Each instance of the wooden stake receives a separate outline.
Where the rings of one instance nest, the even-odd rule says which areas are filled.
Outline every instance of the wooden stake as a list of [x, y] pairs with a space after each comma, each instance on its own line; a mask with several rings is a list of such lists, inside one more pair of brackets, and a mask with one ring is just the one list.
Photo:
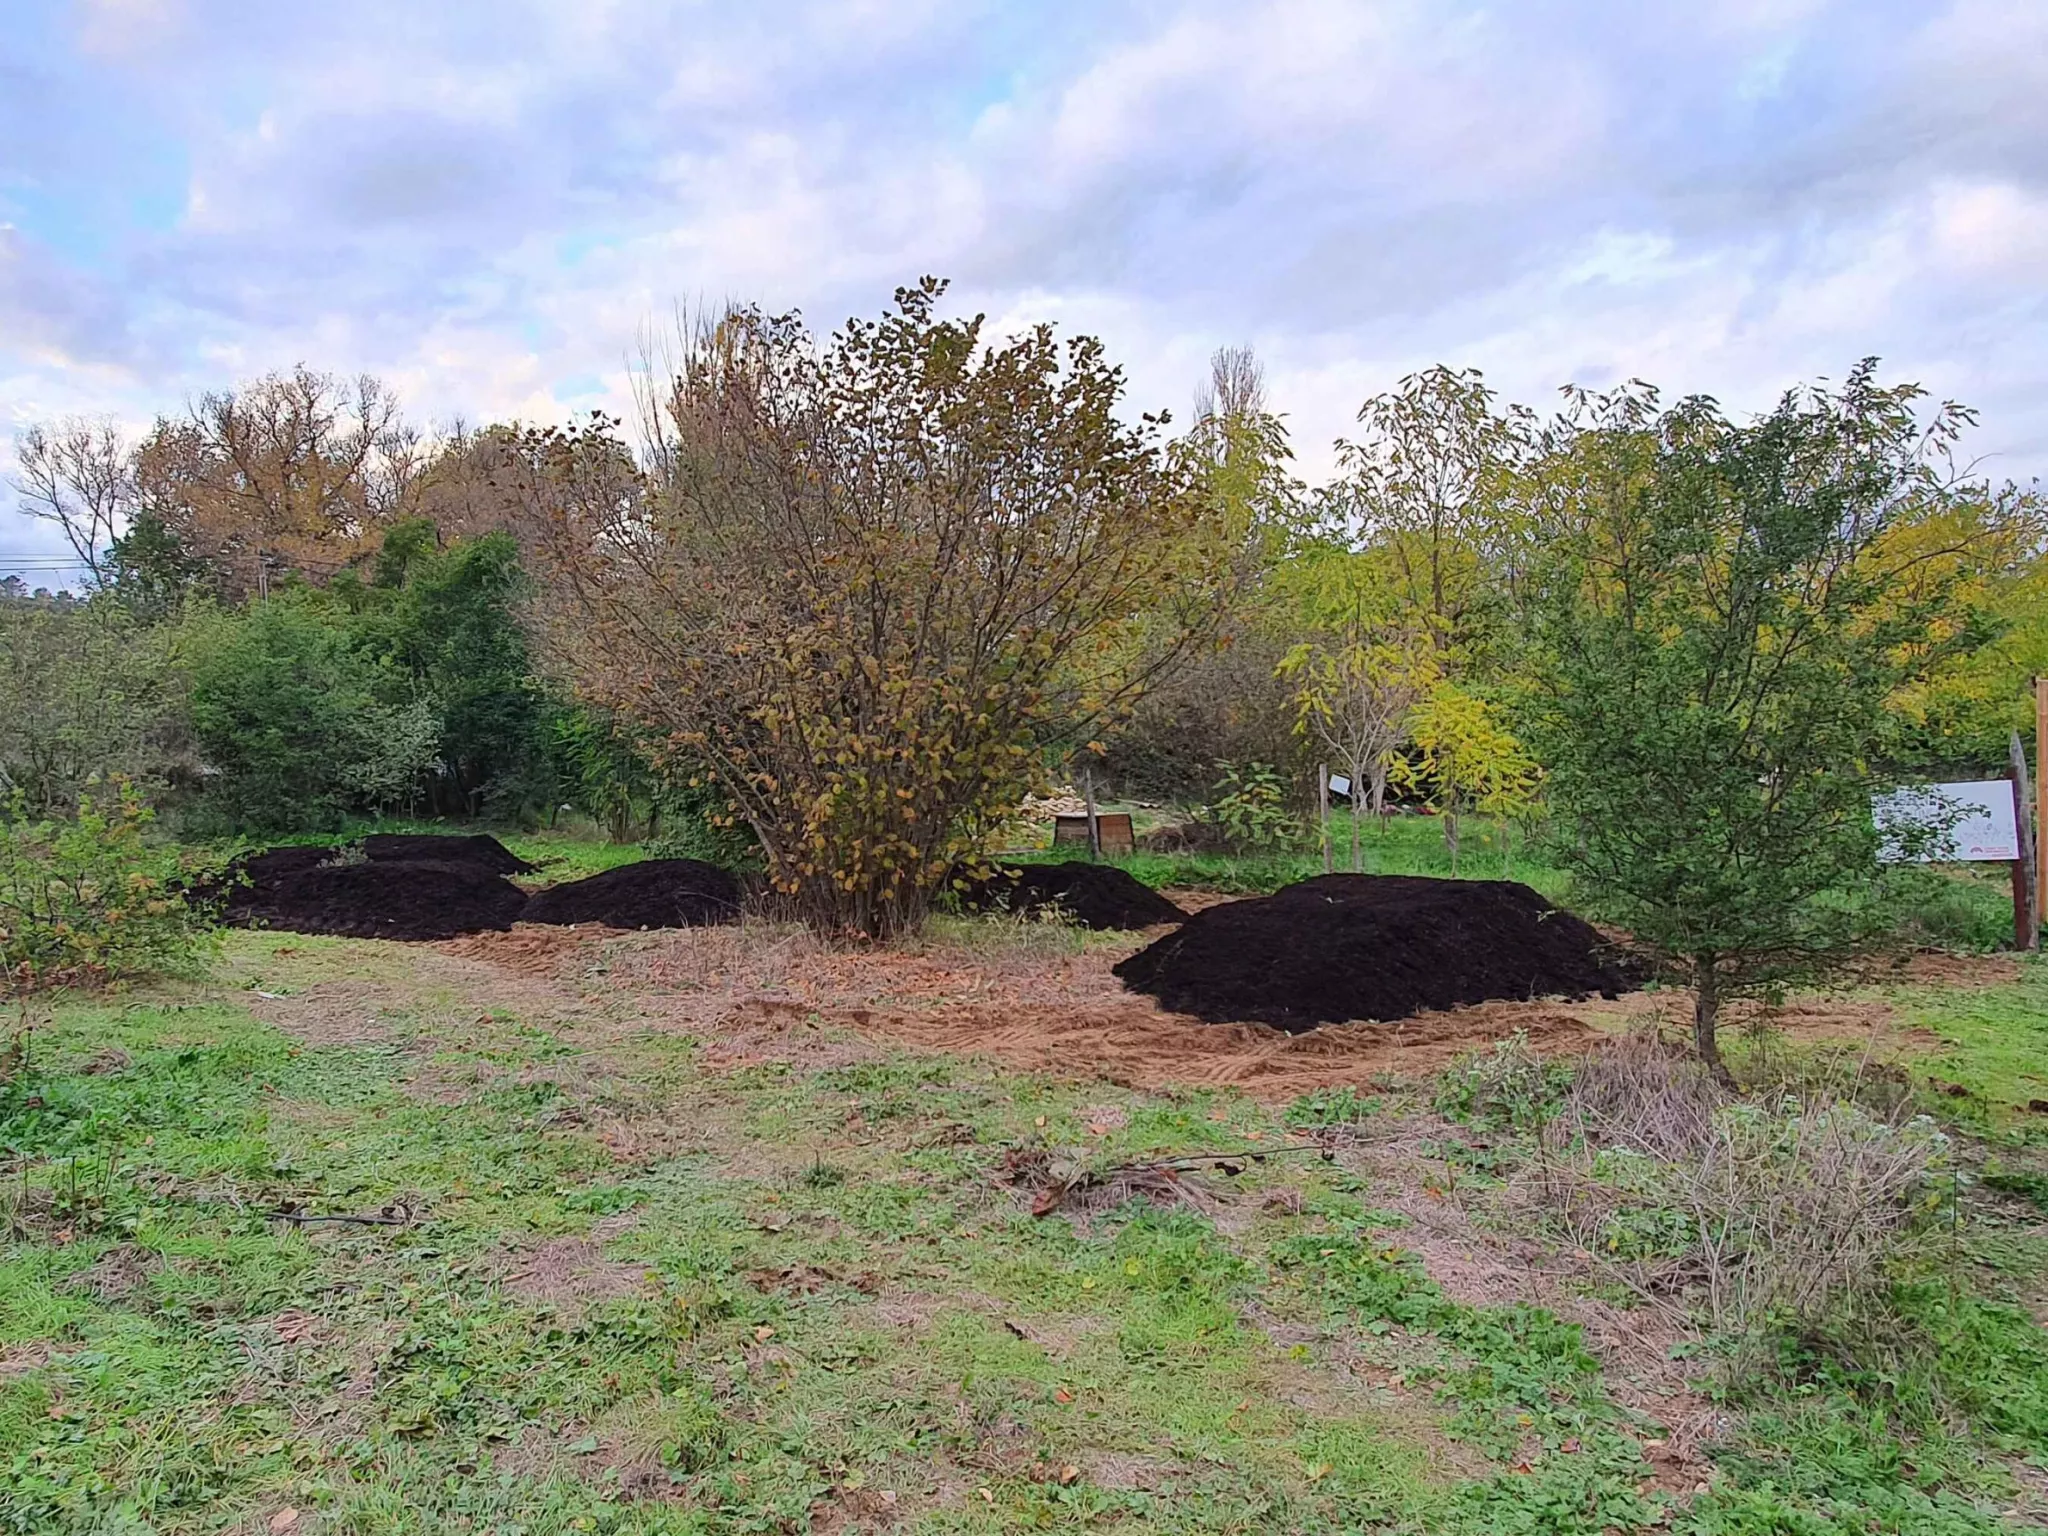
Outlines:
[[2018, 855], [2012, 866], [2015, 933], [2015, 947], [2021, 951], [2038, 950], [2041, 913], [2037, 906], [2036, 865], [2038, 854], [2035, 829], [2030, 816], [2029, 770], [2020, 734], [2015, 730], [2010, 735], [2009, 748]]
[[1327, 764], [1320, 764], [1318, 768], [1318, 807], [1320, 835], [1326, 875], [1334, 872], [1332, 839], [1330, 821], [1330, 772]]
[[1091, 768], [1084, 768], [1084, 789], [1089, 847], [1091, 860], [1099, 861], [1101, 857], [1101, 840]]
[[[2036, 724], [2034, 765], [2035, 815], [2034, 821], [2037, 837], [2048, 836], [2048, 677], [2036, 677], [2035, 682]], [[2035, 894], [2033, 908], [2037, 918], [2048, 914], [2048, 858], [2037, 858], [2035, 864]]]

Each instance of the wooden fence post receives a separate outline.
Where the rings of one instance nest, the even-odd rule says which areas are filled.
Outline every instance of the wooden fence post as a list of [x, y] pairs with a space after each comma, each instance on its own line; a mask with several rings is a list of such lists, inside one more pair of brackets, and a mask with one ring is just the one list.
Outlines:
[[[2036, 715], [2034, 771], [2035, 811], [2034, 822], [2037, 838], [2048, 835], [2048, 675], [2034, 679]], [[2035, 863], [2035, 889], [2033, 909], [2037, 918], [2048, 914], [2048, 859], [2037, 857]]]
[[1320, 836], [1326, 875], [1334, 872], [1332, 839], [1330, 821], [1330, 772], [1327, 764], [1318, 764], [1318, 808]]
[[1092, 774], [1092, 767], [1084, 768], [1084, 791], [1090, 859], [1099, 862], [1101, 857], [1101, 842]]
[[[2022, 950], [2038, 950], [2042, 914], [2038, 887], [2039, 831], [2031, 817], [2030, 773], [2020, 734], [2016, 730], [2011, 733], [2009, 744], [2018, 854], [2013, 867], [2016, 947]], [[2037, 759], [2035, 773], [2041, 767]]]

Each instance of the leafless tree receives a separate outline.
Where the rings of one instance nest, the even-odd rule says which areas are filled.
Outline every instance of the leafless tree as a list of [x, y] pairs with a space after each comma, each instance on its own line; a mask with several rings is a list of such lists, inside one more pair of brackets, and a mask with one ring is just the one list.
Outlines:
[[50, 426], [32, 425], [19, 436], [17, 447], [19, 505], [26, 514], [57, 525], [96, 588], [106, 580], [107, 550], [131, 518], [137, 501], [133, 449], [112, 418], [70, 417]]

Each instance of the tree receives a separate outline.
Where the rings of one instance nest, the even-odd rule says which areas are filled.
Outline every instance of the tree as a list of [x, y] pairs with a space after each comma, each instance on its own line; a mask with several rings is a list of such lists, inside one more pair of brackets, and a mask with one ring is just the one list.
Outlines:
[[1046, 758], [1133, 695], [1216, 622], [1233, 560], [1228, 535], [1164, 463], [1157, 420], [1120, 420], [1123, 378], [1089, 337], [1058, 344], [1047, 326], [995, 345], [983, 341], [983, 321], [938, 319], [943, 284], [927, 278], [880, 321], [851, 321], [819, 347], [797, 321], [738, 309], [687, 337], [679, 371], [651, 396], [648, 485], [596, 473], [602, 449], [543, 433], [536, 450], [559, 461], [539, 595], [556, 655], [586, 697], [649, 729], [671, 757], [699, 765], [758, 837], [770, 881], [810, 923], [878, 938], [917, 927], [952, 868], [1042, 779]]
[[472, 816], [489, 804], [515, 810], [540, 792], [545, 741], [544, 700], [533, 677], [528, 643], [517, 612], [527, 590], [515, 543], [503, 531], [439, 548], [436, 528], [422, 518], [394, 524], [384, 538], [369, 588], [357, 590], [337, 581], [336, 590], [360, 607], [351, 629], [356, 650], [409, 681], [409, 692], [437, 724], [431, 760], [440, 768], [432, 783], [439, 811]]
[[1289, 650], [1278, 670], [1295, 685], [1298, 729], [1314, 736], [1345, 769], [1352, 785], [1351, 868], [1361, 868], [1359, 832], [1360, 789], [1374, 816], [1385, 815], [1385, 794], [1395, 753], [1409, 737], [1412, 713], [1436, 684], [1440, 671], [1436, 648], [1423, 615], [1396, 611], [1394, 589], [1377, 559], [1346, 550], [1324, 548], [1296, 561], [1289, 581], [1312, 634]]
[[1338, 456], [1346, 475], [1331, 491], [1332, 511], [1347, 523], [1358, 545], [1383, 551], [1399, 610], [1425, 616], [1432, 636], [1454, 662], [1467, 661], [1484, 640], [1493, 615], [1504, 608], [1503, 558], [1511, 546], [1504, 517], [1513, 471], [1526, 452], [1530, 423], [1524, 407], [1499, 411], [1479, 371], [1437, 366], [1403, 378], [1397, 388], [1367, 400], [1357, 415], [1366, 432], [1360, 442], [1339, 441]]
[[142, 507], [164, 525], [185, 553], [207, 562], [223, 594], [264, 596], [285, 573], [324, 580], [373, 552], [380, 528], [403, 513], [418, 474], [418, 441], [399, 419], [397, 400], [381, 382], [366, 374], [347, 382], [301, 365], [233, 389], [204, 394], [182, 420], [161, 419], [136, 454], [136, 474]]
[[235, 830], [287, 830], [329, 826], [352, 809], [405, 807], [416, 798], [422, 778], [433, 768], [440, 733], [429, 704], [410, 691], [404, 678], [355, 649], [350, 632], [318, 595], [297, 592], [253, 602], [244, 613], [205, 608], [189, 613], [182, 627], [191, 651], [191, 724], [208, 771], [206, 805], [211, 814]]
[[1204, 795], [1225, 763], [1251, 761], [1280, 765], [1296, 783], [1305, 764], [1292, 692], [1275, 674], [1295, 635], [1275, 582], [1308, 531], [1305, 489], [1291, 472], [1293, 456], [1284, 420], [1268, 407], [1262, 369], [1248, 347], [1221, 348], [1212, 356], [1209, 380], [1197, 391], [1191, 426], [1170, 448], [1174, 471], [1190, 483], [1235, 547], [1234, 604], [1209, 644], [1194, 648], [1146, 693], [1109, 735], [1100, 765], [1113, 780], [1170, 798]]
[[1413, 782], [1429, 785], [1443, 824], [1454, 878], [1459, 868], [1461, 816], [1468, 810], [1493, 817], [1503, 824], [1503, 863], [1506, 859], [1508, 823], [1531, 810], [1539, 783], [1539, 767], [1485, 699], [1442, 679], [1436, 679], [1413, 708], [1410, 720], [1418, 756], [1408, 768]]
[[0, 799], [19, 793], [30, 815], [68, 815], [91, 782], [120, 778], [152, 793], [189, 767], [190, 755], [182, 723], [185, 690], [177, 639], [169, 630], [144, 626], [122, 605], [103, 593], [84, 603], [0, 602]]
[[136, 494], [132, 450], [114, 421], [73, 417], [52, 426], [32, 425], [19, 436], [16, 453], [21, 510], [30, 516], [57, 524], [96, 589], [107, 581], [107, 553], [134, 513]]
[[1962, 641], [1954, 588], [1927, 547], [1900, 534], [1948, 505], [1948, 450], [1966, 416], [1948, 405], [1919, 420], [1917, 387], [1880, 385], [1867, 361], [1836, 392], [1796, 391], [1754, 424], [1732, 425], [1708, 399], [1691, 399], [1661, 413], [1648, 390], [1582, 397], [1546, 438], [1545, 561], [1534, 591], [1543, 685], [1532, 705], [1561, 861], [1594, 906], [1625, 927], [1658, 967], [1695, 988], [1694, 1035], [1700, 1057], [1720, 1068], [1716, 1025], [1727, 998], [1825, 974], [1889, 938], [1884, 896], [1897, 877], [1880, 865], [1871, 796], [1895, 783], [1888, 703]]

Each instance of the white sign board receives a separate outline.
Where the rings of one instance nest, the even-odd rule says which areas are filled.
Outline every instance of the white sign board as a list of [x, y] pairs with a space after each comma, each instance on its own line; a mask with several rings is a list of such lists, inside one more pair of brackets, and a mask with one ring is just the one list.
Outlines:
[[[2012, 782], [2002, 780], [1937, 784], [1898, 791], [1875, 800], [1872, 811], [1882, 840], [1880, 856], [1893, 863], [1913, 856], [1924, 862], [2012, 861], [2020, 857]], [[1899, 833], [1930, 826], [1948, 828], [1935, 834], [1921, 853], [1909, 856], [1900, 846]]]
[[1331, 796], [1348, 797], [1351, 790], [1351, 782], [1347, 776], [1337, 775], [1331, 775], [1328, 780], [1328, 789]]

